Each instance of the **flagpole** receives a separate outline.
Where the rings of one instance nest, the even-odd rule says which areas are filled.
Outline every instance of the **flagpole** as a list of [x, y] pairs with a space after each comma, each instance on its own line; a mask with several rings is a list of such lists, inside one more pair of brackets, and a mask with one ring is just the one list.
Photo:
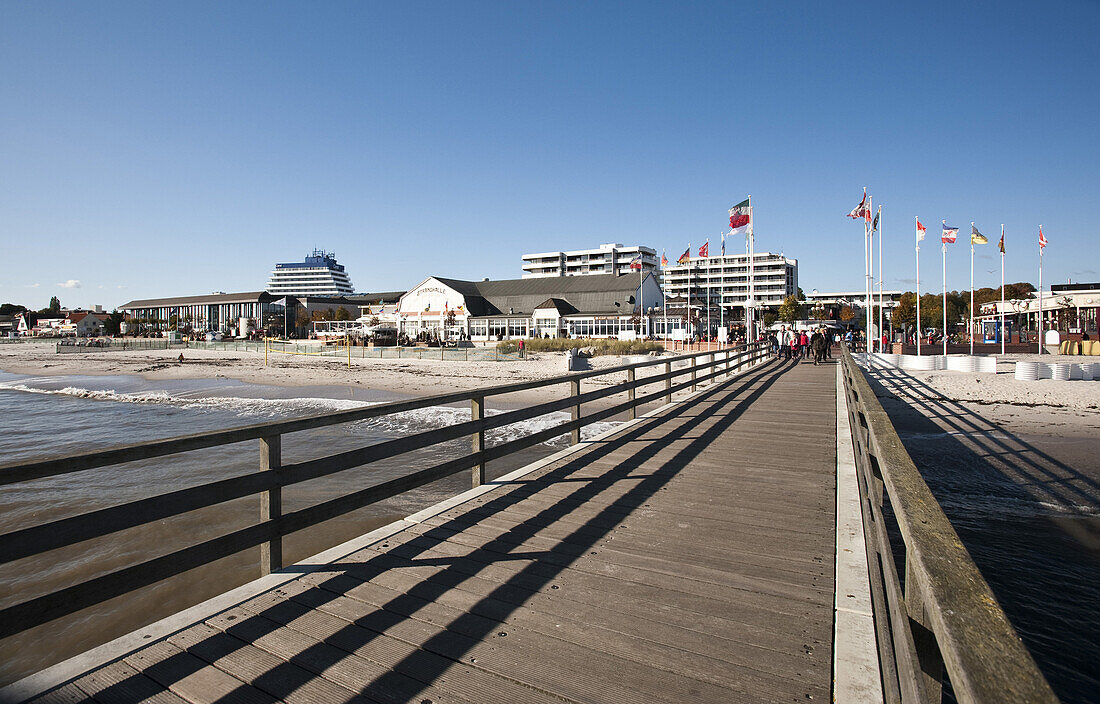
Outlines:
[[879, 227], [879, 322], [878, 337], [880, 341], [880, 352], [886, 352], [881, 342], [884, 328], [883, 293], [883, 275], [882, 252], [882, 244], [884, 236], [882, 228], [881, 213], [881, 204], [878, 211]]
[[1004, 250], [1003, 246], [1004, 236], [1004, 224], [1002, 224], [1002, 231], [1000, 243], [1001, 255], [1001, 284], [1002, 300], [1001, 298], [1000, 332], [1002, 352], [1002, 356], [1006, 354], [1005, 327], [1005, 295], [1004, 272]]
[[751, 193], [748, 197], [749, 218], [748, 231], [749, 263], [748, 270], [748, 300], [749, 304], [746, 316], [746, 343], [757, 338], [753, 333], [756, 327], [754, 277], [754, 261], [755, 257], [754, 246], [754, 224], [755, 217], [751, 202]]
[[[723, 285], [720, 289], [719, 296], [720, 327], [724, 329], [724, 274], [725, 236], [724, 232], [721, 236], [721, 268], [720, 280], [723, 284]], [[727, 334], [727, 343], [729, 338]]]
[[946, 241], [941, 244], [942, 254], [943, 282], [943, 344], [942, 342], [943, 355], [947, 355], [947, 296], [946, 277]]
[[[874, 294], [874, 238], [875, 231], [873, 225], [869, 228], [868, 265], [867, 298], [868, 307], [867, 312], [867, 330], [868, 352], [873, 352], [875, 347], [874, 340], [871, 335], [871, 331], [874, 320], [873, 310]], [[869, 210], [873, 213], [873, 205]], [[870, 197], [870, 201], [873, 201], [873, 197]]]
[[[1041, 357], [1043, 349], [1043, 325], [1042, 312], [1043, 314], [1042, 301], [1043, 292], [1042, 285], [1042, 268], [1043, 248], [1040, 241], [1039, 274], [1039, 294], [1038, 329], [1039, 333], [1038, 348], [1038, 353]], [[1039, 229], [1041, 235], [1041, 223]]]
[[916, 253], [916, 322], [917, 332], [916, 337], [917, 355], [920, 356], [921, 335], [922, 331], [920, 313], [920, 299], [919, 276], [919, 260], [920, 244], [919, 231], [917, 227], [919, 220], [918, 216], [914, 216], [915, 222], [915, 229], [916, 245], [915, 249]]
[[710, 343], [711, 329], [711, 304], [710, 300], [711, 286], [710, 265], [709, 244], [709, 237], [706, 243], [707, 250], [706, 265], [707, 315], [707, 329], [706, 334], [708, 346], [707, 347], [708, 351], [711, 349]]
[[[866, 309], [865, 318], [865, 343], [870, 339], [870, 276], [869, 233], [869, 223], [866, 214], [864, 214], [865, 234], [865, 240], [864, 244], [865, 252], [865, 305]], [[868, 345], [864, 350], [869, 354], [871, 349]], [[866, 186], [863, 193], [866, 197]]]
[[975, 245], [973, 232], [976, 226], [972, 220], [971, 247], [970, 278], [970, 316], [969, 327], [970, 351], [969, 353], [972, 357], [974, 353], [974, 261]]

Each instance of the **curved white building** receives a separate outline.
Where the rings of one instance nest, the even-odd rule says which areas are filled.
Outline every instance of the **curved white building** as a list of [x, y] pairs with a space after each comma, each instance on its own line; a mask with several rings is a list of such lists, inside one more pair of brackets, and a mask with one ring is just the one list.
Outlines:
[[328, 253], [321, 250], [314, 250], [312, 255], [305, 257], [303, 262], [287, 263], [277, 263], [267, 284], [266, 291], [277, 296], [299, 296], [330, 297], [350, 295], [354, 294], [354, 289], [344, 267], [338, 264], [333, 253]]

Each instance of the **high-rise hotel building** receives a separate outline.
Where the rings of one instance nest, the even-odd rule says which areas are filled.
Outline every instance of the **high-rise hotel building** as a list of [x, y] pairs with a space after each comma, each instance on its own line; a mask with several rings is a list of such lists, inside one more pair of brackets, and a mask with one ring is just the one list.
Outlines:
[[522, 279], [589, 275], [638, 273], [638, 269], [630, 270], [631, 262], [640, 257], [641, 271], [659, 274], [657, 254], [654, 249], [642, 246], [624, 246], [620, 244], [604, 244], [595, 249], [522, 254]]
[[[689, 294], [693, 306], [709, 300], [712, 309], [724, 308], [727, 319], [744, 320], [744, 312], [749, 293], [749, 254], [731, 254], [726, 256], [692, 257], [684, 264], [673, 264], [664, 268], [662, 278], [662, 289], [670, 306], [676, 298], [687, 302]], [[766, 252], [757, 252], [754, 257], [753, 276], [753, 287], [757, 310], [777, 309], [787, 296], [795, 294], [798, 288], [797, 260]]]
[[334, 253], [328, 253], [321, 250], [314, 250], [312, 255], [305, 257], [303, 262], [287, 263], [277, 263], [267, 284], [267, 291], [275, 296], [316, 297], [332, 297], [354, 295], [354, 289], [344, 267], [336, 262]]

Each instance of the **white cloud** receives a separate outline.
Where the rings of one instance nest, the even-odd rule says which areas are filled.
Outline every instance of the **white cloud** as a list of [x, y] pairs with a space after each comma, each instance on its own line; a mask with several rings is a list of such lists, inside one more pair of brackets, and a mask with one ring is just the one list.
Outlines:
[[127, 287], [124, 285], [117, 285], [116, 289], [124, 289]]
[[57, 286], [68, 289], [79, 288], [81, 287], [81, 282], [78, 280], [71, 279], [67, 281], [62, 283], [58, 283]]
[[36, 288], [40, 287], [40, 283], [34, 283], [24, 286], [27, 288]]

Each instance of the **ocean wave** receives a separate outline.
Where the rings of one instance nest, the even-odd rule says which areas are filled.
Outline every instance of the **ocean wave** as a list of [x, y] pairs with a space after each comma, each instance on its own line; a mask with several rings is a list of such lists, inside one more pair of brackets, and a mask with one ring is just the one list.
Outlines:
[[[172, 394], [163, 390], [152, 390], [134, 393], [128, 393], [110, 389], [91, 389], [73, 386], [54, 389], [38, 387], [24, 380], [17, 382], [0, 382], [0, 389], [119, 403], [165, 405], [193, 411], [229, 412], [243, 418], [286, 418], [379, 405], [373, 402], [311, 397], [272, 399], [225, 396], [203, 396], [191, 397]], [[355, 422], [349, 426], [389, 435], [402, 436], [437, 428], [445, 427], [470, 420], [470, 409], [445, 406], [433, 406]], [[566, 422], [570, 419], [569, 413], [559, 411], [491, 430], [486, 433], [486, 441], [490, 446], [521, 438]], [[616, 427], [619, 423], [603, 421], [582, 428], [581, 439], [587, 439]], [[565, 446], [567, 439], [564, 434], [542, 443], [549, 446]], [[488, 410], [487, 415], [491, 416], [506, 412], [499, 410]]]

